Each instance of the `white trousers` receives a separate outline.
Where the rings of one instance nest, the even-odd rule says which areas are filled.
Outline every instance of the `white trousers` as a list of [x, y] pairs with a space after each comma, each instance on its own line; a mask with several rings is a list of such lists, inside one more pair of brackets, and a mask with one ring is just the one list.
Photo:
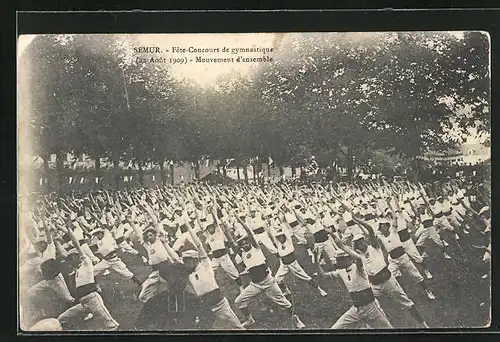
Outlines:
[[410, 258], [410, 259], [419, 264], [423, 262], [423, 259], [416, 247], [416, 246], [412, 239], [411, 238], [402, 243], [403, 249], [404, 249], [406, 253]]
[[374, 302], [359, 308], [353, 306], [344, 313], [335, 323], [330, 329], [355, 329], [361, 326], [365, 328], [376, 329], [389, 329], [393, 328], [379, 304], [375, 298]]
[[262, 292], [276, 304], [281, 307], [285, 309], [291, 308], [292, 304], [288, 301], [272, 276], [268, 275], [264, 280], [258, 283], [250, 282], [250, 284], [242, 290], [235, 300], [235, 304], [239, 309], [248, 307], [249, 302], [255, 297]]
[[283, 280], [284, 276], [290, 272], [295, 276], [300, 279], [305, 281], [309, 281], [312, 279], [304, 270], [296, 260], [290, 264], [285, 265], [280, 259], [280, 265], [274, 277], [276, 282], [279, 283]]
[[211, 329], [218, 330], [245, 330], [245, 329], [236, 315], [230, 306], [228, 300], [224, 297], [220, 302], [211, 308], [211, 311], [215, 314], [215, 319]]
[[86, 256], [90, 258], [90, 259], [93, 263], [97, 263], [99, 262], [99, 258], [96, 257], [92, 251], [87, 243], [85, 243], [80, 246], [80, 247], [82, 251]]
[[95, 276], [99, 275], [108, 269], [112, 269], [125, 279], [129, 279], [133, 277], [133, 274], [127, 267], [120, 258], [116, 257], [109, 260], [103, 259], [98, 263], [94, 267], [94, 274]]
[[231, 259], [228, 253], [224, 255], [218, 258], [213, 258], [212, 261], [212, 265], [214, 270], [218, 269], [219, 267], [223, 269], [233, 281], [239, 278], [239, 273], [237, 269]]
[[388, 268], [395, 277], [399, 273], [404, 274], [402, 273], [409, 275], [414, 282], [418, 283], [424, 280], [422, 276], [410, 258], [407, 254], [403, 254], [403, 255], [396, 259], [390, 258]]
[[119, 325], [117, 321], [112, 316], [104, 304], [101, 296], [97, 292], [93, 292], [80, 299], [80, 303], [68, 309], [58, 317], [58, 320], [64, 328], [65, 325], [76, 318], [83, 318], [83, 316], [89, 312], [93, 314], [95, 320], [101, 324], [102, 330], [109, 330], [116, 329]]
[[400, 305], [402, 308], [407, 309], [411, 308], [415, 304], [408, 296], [393, 276], [391, 276], [388, 280], [378, 285], [371, 284], [374, 295], [378, 298], [384, 296], [388, 297]]
[[128, 242], [124, 240], [117, 246], [120, 248], [125, 252], [133, 255], [137, 255], [139, 252], [131, 246]]

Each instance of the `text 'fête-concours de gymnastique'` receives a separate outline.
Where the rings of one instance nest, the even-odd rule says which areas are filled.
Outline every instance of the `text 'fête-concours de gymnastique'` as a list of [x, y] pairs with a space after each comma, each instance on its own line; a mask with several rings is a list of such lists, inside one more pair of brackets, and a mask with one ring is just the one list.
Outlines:
[[132, 49], [137, 56], [136, 63], [167, 63], [176, 64], [199, 63], [263, 63], [273, 62], [272, 54], [275, 48], [269, 47], [229, 47], [199, 48], [191, 46], [187, 47], [183, 47], [175, 46], [167, 48], [156, 46], [139, 46]]

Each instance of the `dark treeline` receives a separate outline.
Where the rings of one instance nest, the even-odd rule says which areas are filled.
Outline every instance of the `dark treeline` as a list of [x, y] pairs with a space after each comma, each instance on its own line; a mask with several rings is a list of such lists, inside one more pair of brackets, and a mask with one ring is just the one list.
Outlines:
[[479, 131], [490, 131], [488, 37], [478, 32], [465, 33], [462, 37], [448, 33], [419, 32], [369, 34], [356, 33], [316, 34], [287, 34], [275, 48], [274, 63], [261, 63], [248, 78], [234, 75], [220, 77], [214, 87], [203, 87], [192, 81], [179, 80], [172, 76], [169, 65], [152, 63], [136, 64], [132, 46], [139, 42], [128, 36], [103, 35], [37, 36], [20, 56], [19, 89], [20, 128], [30, 132], [32, 153], [42, 157], [47, 167], [50, 154], [57, 154], [57, 169], [62, 173], [64, 153], [87, 154], [96, 160], [95, 171], [99, 173], [101, 158], [106, 158], [118, 168], [119, 161], [133, 161], [141, 171], [146, 164], [152, 162], [168, 173], [169, 161], [184, 161], [198, 166], [203, 159], [220, 160], [234, 158], [235, 165], [246, 166], [256, 157], [261, 161], [271, 157], [277, 167], [302, 165], [308, 156], [315, 155], [320, 166], [341, 165], [353, 176], [354, 166], [370, 164], [381, 170], [403, 163], [417, 163], [416, 157], [428, 149], [445, 149], [453, 142], [442, 138], [450, 128], [464, 135], [469, 127], [477, 127]]

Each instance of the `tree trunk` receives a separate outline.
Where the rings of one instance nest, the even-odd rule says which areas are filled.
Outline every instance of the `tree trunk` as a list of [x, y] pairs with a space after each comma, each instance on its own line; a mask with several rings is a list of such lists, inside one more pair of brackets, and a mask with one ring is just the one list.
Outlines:
[[243, 172], [244, 176], [245, 182], [248, 186], [249, 183], [248, 170], [247, 166], [249, 166], [245, 164]]
[[96, 156], [98, 157], [95, 157], [95, 168], [97, 175], [99, 175], [101, 170], [101, 165], [100, 156]]
[[414, 156], [412, 166], [414, 170], [413, 171], [413, 176], [412, 174], [413, 182], [417, 183], [419, 180], [419, 171], [418, 167], [419, 167], [418, 159], [415, 157]]
[[163, 185], [167, 184], [166, 183], [166, 180], [164, 168], [164, 162], [166, 161], [162, 160], [159, 163], [160, 169], [160, 173], [162, 184]]
[[175, 166], [172, 162], [169, 167], [170, 167], [170, 172], [171, 184], [172, 186], [175, 185], [174, 174], [174, 166]]
[[51, 154], [47, 153], [43, 155], [43, 166], [44, 172], [42, 173], [41, 180], [42, 180], [41, 189], [42, 189], [46, 190], [46, 186], [45, 183], [49, 176], [49, 170], [50, 172], [49, 165], [50, 155]]
[[121, 178], [119, 167], [119, 160], [115, 159], [113, 159], [113, 171], [114, 175], [115, 183], [116, 190], [120, 190], [120, 186]]
[[[101, 165], [100, 156], [95, 156], [97, 157], [93, 157], [95, 161], [95, 178], [100, 179], [101, 173]], [[93, 183], [93, 189], [99, 188], [100, 184], [95, 182], [95, 179], [94, 179], [92, 183]]]
[[292, 179], [293, 178], [295, 178], [296, 174], [296, 168], [295, 166], [291, 166]]
[[58, 151], [56, 154], [56, 166], [57, 182], [57, 186], [58, 192], [61, 196], [62, 189], [62, 185], [63, 169], [63, 157], [64, 153], [62, 151]]
[[237, 180], [239, 181], [241, 180], [240, 173], [240, 164], [238, 161], [237, 166]]
[[196, 160], [194, 168], [194, 172], [196, 180], [199, 180], [200, 178], [200, 163], [201, 162], [197, 161]]
[[271, 176], [271, 166], [268, 162], [267, 166], [268, 170], [267, 171], [267, 175], [269, 179]]
[[279, 168], [280, 177], [283, 177], [284, 173], [284, 169], [281, 165]]
[[139, 174], [139, 178], [140, 186], [143, 187], [144, 187], [144, 174], [143, 163], [141, 162], [138, 163]]
[[257, 169], [256, 165], [254, 164], [252, 165], [253, 173], [253, 178], [254, 184], [258, 184]]
[[354, 171], [353, 154], [353, 148], [352, 144], [348, 144], [347, 151], [347, 175], [349, 180], [352, 180], [354, 175]]
[[223, 165], [222, 168], [222, 174], [225, 176], [223, 177], [227, 177], [227, 170], [225, 165]]
[[49, 155], [48, 153], [43, 156], [43, 162], [44, 170], [46, 174], [45, 176], [47, 176], [49, 172], [49, 165], [50, 153]]

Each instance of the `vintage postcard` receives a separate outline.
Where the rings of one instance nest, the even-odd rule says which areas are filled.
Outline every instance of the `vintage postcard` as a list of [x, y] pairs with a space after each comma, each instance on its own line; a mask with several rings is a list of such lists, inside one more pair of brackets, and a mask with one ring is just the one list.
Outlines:
[[429, 32], [361, 32], [206, 34], [73, 34], [19, 35], [18, 40], [18, 156], [19, 236], [18, 279], [19, 326], [22, 331], [124, 331], [317, 330], [477, 328], [489, 326], [491, 306], [491, 175], [490, 38], [486, 32], [469, 31]]

